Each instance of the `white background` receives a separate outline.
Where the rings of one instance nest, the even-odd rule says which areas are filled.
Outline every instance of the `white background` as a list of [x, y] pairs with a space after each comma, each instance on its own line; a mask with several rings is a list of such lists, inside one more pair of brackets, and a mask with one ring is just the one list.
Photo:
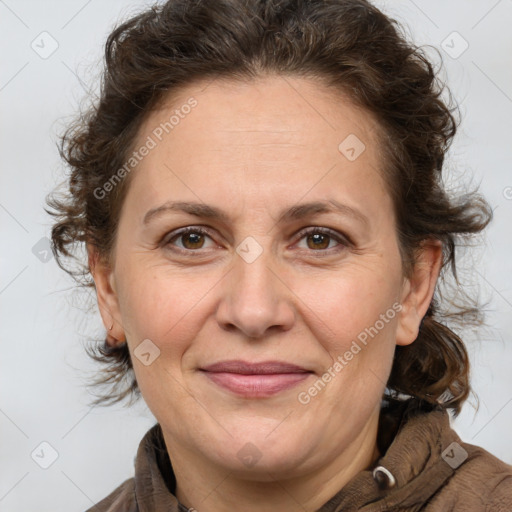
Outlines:
[[[130, 409], [119, 407], [91, 409], [85, 383], [94, 366], [86, 357], [82, 343], [89, 337], [101, 337], [102, 327], [97, 312], [87, 315], [83, 309], [85, 298], [72, 292], [73, 284], [51, 259], [46, 264], [33, 255], [32, 248], [49, 233], [51, 221], [43, 211], [44, 197], [64, 177], [55, 142], [85, 94], [81, 80], [94, 85], [104, 40], [115, 24], [140, 8], [143, 2], [84, 0], [0, 0], [0, 42], [3, 57], [0, 69], [0, 159], [1, 163], [0, 218], [2, 241], [0, 256], [0, 366], [0, 457], [1, 463], [0, 510], [14, 512], [32, 510], [58, 512], [84, 511], [133, 474], [133, 461], [139, 441], [154, 421], [142, 402]], [[440, 48], [447, 37], [452, 52], [460, 52], [465, 42], [452, 32], [456, 30], [470, 46], [457, 58], [450, 57], [442, 48], [448, 82], [461, 106], [464, 120], [451, 152], [449, 164], [456, 182], [474, 177], [496, 212], [477, 260], [467, 265], [484, 298], [489, 299], [487, 325], [476, 337], [467, 333], [473, 368], [473, 385], [481, 403], [477, 414], [469, 402], [453, 425], [464, 440], [483, 447], [512, 464], [512, 260], [509, 255], [512, 218], [512, 30], [512, 0], [394, 0], [377, 4], [408, 25], [411, 36], [420, 44], [428, 43]], [[51, 445], [59, 456], [48, 469], [41, 469], [30, 456], [43, 440]], [[33, 40], [41, 46], [42, 31], [46, 31], [59, 43], [56, 51], [45, 60], [30, 47]], [[51, 40], [46, 38], [45, 51], [51, 50]], [[43, 449], [48, 462], [52, 451]]]

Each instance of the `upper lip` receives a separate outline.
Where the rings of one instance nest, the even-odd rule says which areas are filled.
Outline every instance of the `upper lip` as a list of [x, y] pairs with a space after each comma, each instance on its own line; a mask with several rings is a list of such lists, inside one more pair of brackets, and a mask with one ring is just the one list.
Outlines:
[[228, 360], [215, 363], [201, 368], [204, 371], [221, 373], [233, 373], [249, 375], [266, 374], [306, 373], [311, 371], [307, 369], [290, 363], [278, 361], [248, 362], [241, 360]]

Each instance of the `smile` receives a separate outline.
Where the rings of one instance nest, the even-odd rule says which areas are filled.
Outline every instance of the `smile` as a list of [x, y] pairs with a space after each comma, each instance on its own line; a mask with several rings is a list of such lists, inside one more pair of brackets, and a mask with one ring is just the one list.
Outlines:
[[271, 396], [295, 386], [307, 379], [313, 372], [298, 366], [286, 363], [272, 361], [259, 363], [249, 363], [242, 361], [224, 361], [200, 369], [205, 376], [213, 383], [238, 395], [248, 398], [262, 398]]

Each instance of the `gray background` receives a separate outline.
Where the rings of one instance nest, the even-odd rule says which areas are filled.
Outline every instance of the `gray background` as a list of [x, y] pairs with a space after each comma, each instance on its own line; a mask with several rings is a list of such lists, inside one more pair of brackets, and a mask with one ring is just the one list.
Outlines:
[[[145, 3], [132, 1], [64, 0], [58, 1], [0, 0], [0, 39], [2, 62], [0, 69], [0, 155], [1, 161], [0, 216], [2, 247], [0, 254], [0, 365], [0, 458], [2, 465], [0, 485], [0, 511], [84, 511], [133, 474], [133, 460], [140, 438], [155, 421], [142, 402], [134, 407], [91, 408], [85, 383], [96, 367], [85, 356], [82, 344], [88, 336], [99, 336], [103, 329], [97, 311], [87, 314], [81, 308], [88, 298], [73, 292], [73, 284], [45, 250], [51, 222], [42, 209], [45, 196], [64, 176], [54, 141], [75, 111], [88, 86], [97, 83], [103, 41], [115, 23], [138, 10]], [[481, 189], [495, 209], [495, 218], [481, 247], [465, 264], [469, 279], [479, 288], [482, 298], [489, 300], [488, 326], [476, 333], [466, 331], [473, 367], [473, 385], [481, 404], [476, 413], [474, 397], [453, 424], [463, 440], [482, 446], [512, 464], [512, 260], [509, 255], [512, 212], [511, 136], [512, 132], [512, 0], [401, 0], [376, 3], [408, 26], [411, 37], [419, 44], [428, 43], [440, 48], [445, 60], [445, 76], [462, 108], [463, 123], [450, 154], [451, 183], [481, 183]]]

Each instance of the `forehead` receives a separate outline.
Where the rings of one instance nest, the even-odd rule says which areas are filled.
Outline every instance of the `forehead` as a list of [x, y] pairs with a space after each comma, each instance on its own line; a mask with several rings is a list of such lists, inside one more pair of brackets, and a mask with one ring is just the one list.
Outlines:
[[129, 192], [146, 204], [173, 199], [173, 195], [184, 194], [191, 199], [227, 206], [249, 199], [266, 208], [272, 203], [285, 201], [295, 203], [307, 194], [309, 200], [319, 199], [335, 190], [360, 202], [386, 193], [380, 169], [382, 163], [378, 143], [378, 128], [373, 115], [355, 106], [346, 96], [314, 80], [279, 76], [270, 76], [251, 81], [216, 80], [191, 84], [168, 97], [147, 116], [139, 131], [134, 147], [152, 146], [134, 169]]

